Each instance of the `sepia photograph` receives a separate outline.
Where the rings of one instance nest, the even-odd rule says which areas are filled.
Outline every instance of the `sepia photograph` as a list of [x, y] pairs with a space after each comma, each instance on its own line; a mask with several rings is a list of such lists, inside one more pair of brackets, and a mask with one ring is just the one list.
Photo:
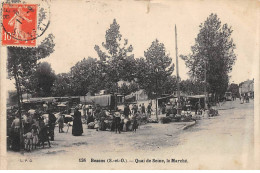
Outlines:
[[259, 68], [260, 4], [259, 0], [130, 0], [3, 0], [1, 4], [0, 86], [0, 169], [13, 170], [48, 170], [52, 169], [67, 170], [183, 170], [260, 170]]

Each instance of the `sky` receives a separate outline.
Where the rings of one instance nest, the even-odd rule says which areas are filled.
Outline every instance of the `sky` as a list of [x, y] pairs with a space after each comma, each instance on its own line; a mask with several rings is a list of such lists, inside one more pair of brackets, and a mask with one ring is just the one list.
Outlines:
[[[174, 26], [177, 25], [178, 55], [186, 55], [191, 53], [190, 47], [195, 43], [195, 39], [199, 31], [199, 25], [204, 22], [211, 13], [216, 13], [221, 20], [222, 24], [227, 23], [233, 30], [232, 37], [236, 46], [235, 54], [237, 55], [237, 60], [230, 75], [231, 77], [230, 82], [239, 83], [248, 79], [253, 79], [258, 72], [258, 61], [259, 53], [257, 48], [259, 47], [257, 33], [259, 30], [259, 21], [255, 1], [232, 0], [228, 1], [221, 0], [215, 1], [201, 0], [203, 1], [186, 0], [182, 1], [178, 0], [170, 1], [137, 1], [125, 0], [121, 1], [111, 0], [104, 1], [62, 0], [55, 0], [50, 3], [51, 10], [50, 25], [45, 34], [36, 41], [40, 42], [48, 33], [52, 33], [55, 37], [55, 51], [48, 57], [42, 60], [50, 63], [56, 74], [65, 72], [69, 72], [70, 68], [85, 57], [99, 58], [94, 48], [95, 44], [101, 46], [105, 39], [105, 33], [115, 18], [120, 26], [120, 30], [122, 37], [128, 39], [129, 44], [133, 45], [133, 52], [136, 58], [143, 57], [145, 51], [151, 44], [156, 39], [165, 44], [166, 50], [172, 58], [173, 63], [176, 63], [175, 50], [175, 39]], [[179, 58], [179, 71], [181, 79], [188, 79], [187, 70], [184, 61]], [[6, 81], [9, 89], [14, 89], [13, 81]], [[2, 55], [5, 51], [5, 47], [1, 47]]]

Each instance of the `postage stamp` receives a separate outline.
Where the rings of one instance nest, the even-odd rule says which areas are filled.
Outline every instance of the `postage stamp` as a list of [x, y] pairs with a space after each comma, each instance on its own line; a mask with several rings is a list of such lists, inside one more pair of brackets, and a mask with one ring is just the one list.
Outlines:
[[3, 18], [2, 27], [2, 45], [11, 45], [30, 46], [36, 46], [37, 30], [37, 5], [35, 4], [3, 4], [3, 13], [2, 20]]

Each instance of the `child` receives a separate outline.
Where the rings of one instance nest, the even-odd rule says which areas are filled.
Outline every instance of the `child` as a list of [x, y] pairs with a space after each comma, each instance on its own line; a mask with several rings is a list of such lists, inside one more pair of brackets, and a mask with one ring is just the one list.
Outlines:
[[117, 112], [115, 116], [115, 132], [118, 133], [116, 132], [121, 133], [121, 122], [120, 113]]
[[137, 127], [138, 129], [138, 125], [136, 117], [136, 115], [133, 119], [132, 131], [135, 132], [136, 132]]
[[99, 122], [96, 118], [94, 122], [95, 123], [94, 128], [94, 130], [95, 128], [97, 132], [99, 128]]
[[23, 135], [24, 139], [25, 150], [30, 151], [31, 150], [32, 140], [33, 137], [31, 132], [29, 132]]
[[38, 137], [39, 133], [39, 131], [36, 125], [33, 125], [32, 128], [31, 132], [32, 134], [32, 149], [34, 147], [36, 150], [36, 147], [39, 141]]
[[64, 131], [63, 132], [64, 122], [64, 114], [63, 116], [60, 112], [59, 115], [59, 116], [57, 120], [59, 127], [59, 133], [63, 133]]

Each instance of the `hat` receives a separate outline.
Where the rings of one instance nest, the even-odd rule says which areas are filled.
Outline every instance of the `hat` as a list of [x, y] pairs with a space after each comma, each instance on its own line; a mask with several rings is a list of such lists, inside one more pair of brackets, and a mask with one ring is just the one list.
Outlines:
[[120, 113], [119, 112], [115, 112], [115, 114], [113, 114], [117, 117], [120, 117]]

